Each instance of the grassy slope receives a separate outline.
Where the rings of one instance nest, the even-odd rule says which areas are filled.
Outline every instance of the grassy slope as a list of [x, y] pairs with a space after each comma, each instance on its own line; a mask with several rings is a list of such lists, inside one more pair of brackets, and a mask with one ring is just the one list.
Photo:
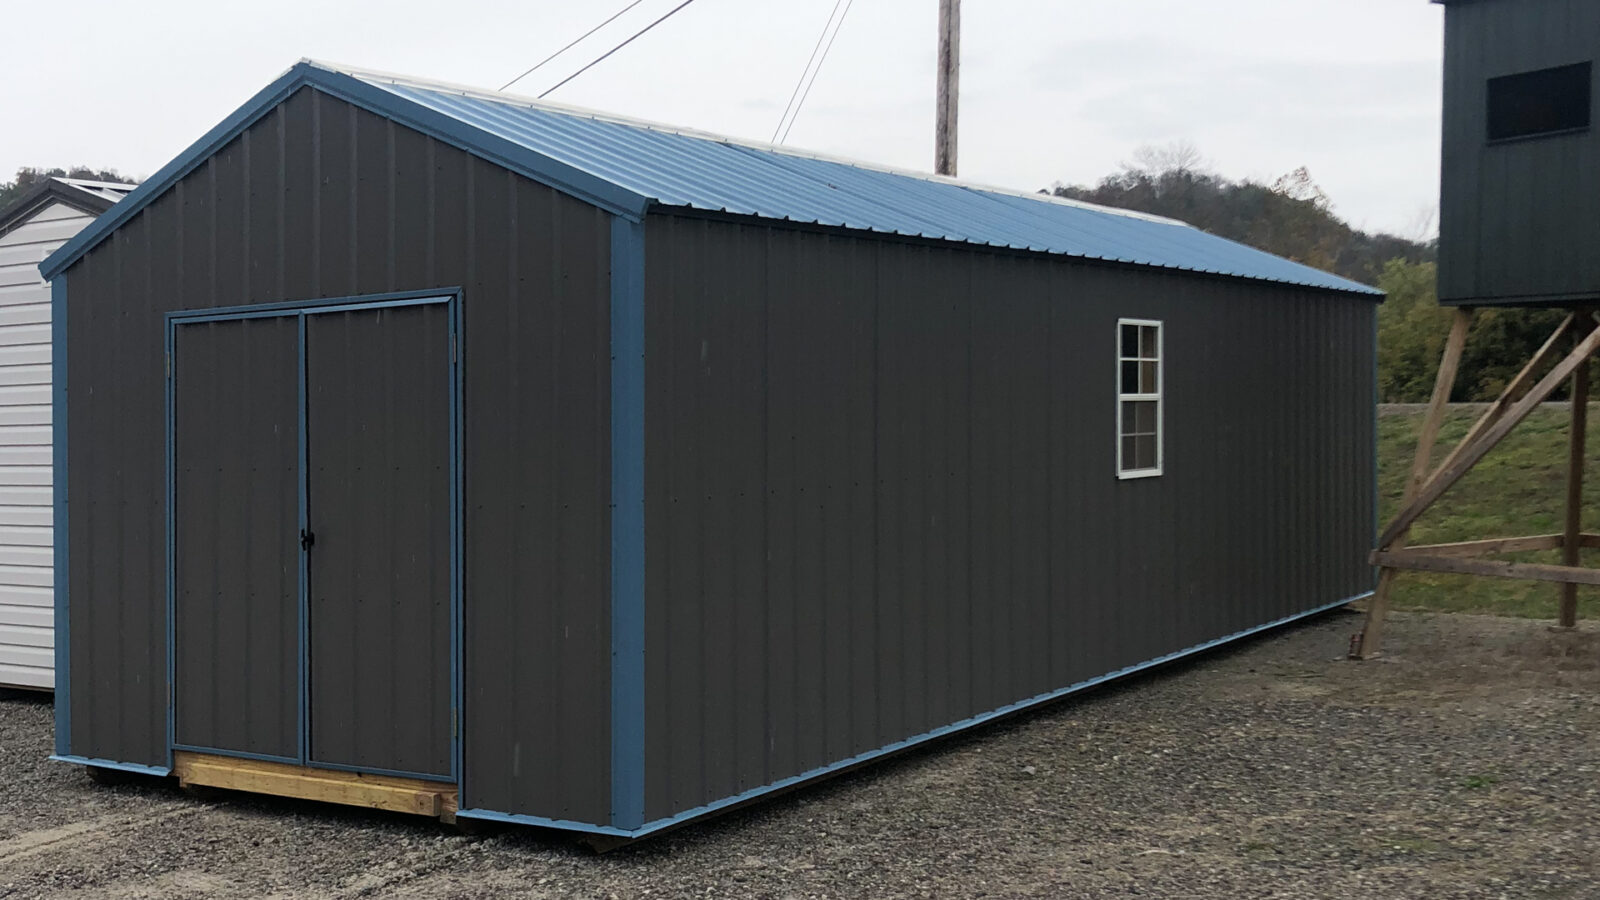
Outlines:
[[[1431, 543], [1552, 533], [1562, 531], [1568, 413], [1543, 409], [1535, 412], [1420, 519], [1412, 534], [1412, 543]], [[1392, 600], [1395, 608], [1472, 612], [1554, 619], [1558, 586], [1552, 584], [1410, 572], [1398, 578]], [[1422, 415], [1380, 416], [1378, 423], [1379, 485], [1381, 518], [1387, 522], [1397, 508], [1414, 453]], [[1435, 466], [1456, 443], [1479, 414], [1453, 410], [1447, 415], [1434, 456]], [[1591, 433], [1586, 476], [1587, 498], [1600, 497], [1600, 434]], [[1579, 617], [1600, 617], [1600, 588], [1579, 587]], [[1558, 550], [1501, 557], [1529, 561], [1560, 562]], [[1585, 516], [1585, 530], [1600, 531], [1600, 518]], [[1585, 564], [1600, 565], [1600, 559], [1587, 558]]]

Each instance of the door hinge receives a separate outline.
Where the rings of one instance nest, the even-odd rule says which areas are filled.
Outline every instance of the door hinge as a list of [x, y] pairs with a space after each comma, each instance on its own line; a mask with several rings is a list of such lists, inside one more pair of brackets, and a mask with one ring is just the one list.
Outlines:
[[456, 363], [458, 358], [457, 345], [457, 337], [453, 334], [450, 339], [450, 360], [452, 364]]
[[170, 379], [172, 374], [172, 356], [170, 352], [164, 354], [165, 373], [165, 377]]
[[459, 716], [458, 711], [452, 709], [452, 737], [459, 737]]

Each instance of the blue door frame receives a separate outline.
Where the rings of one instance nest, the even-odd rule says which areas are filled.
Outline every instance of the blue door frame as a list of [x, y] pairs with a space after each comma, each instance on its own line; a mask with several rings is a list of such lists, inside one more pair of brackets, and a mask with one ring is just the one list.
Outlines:
[[[171, 768], [173, 751], [178, 750], [351, 771], [460, 783], [463, 767], [461, 723], [463, 701], [462, 646], [462, 503], [461, 330], [460, 288], [447, 288], [427, 291], [381, 294], [211, 309], [168, 312], [165, 318], [166, 381], [165, 385], [166, 467], [166, 516], [167, 764]], [[451, 771], [448, 777], [375, 768], [316, 762], [311, 760], [309, 725], [309, 587], [308, 550], [303, 546], [299, 552], [298, 701], [298, 756], [285, 757], [179, 744], [176, 738], [176, 527], [176, 428], [175, 389], [180, 363], [175, 354], [177, 329], [183, 325], [275, 317], [295, 317], [298, 321], [298, 527], [308, 529], [308, 483], [306, 317], [325, 313], [350, 312], [432, 304], [447, 305], [450, 352], [448, 376], [449, 382], [450, 575]]]

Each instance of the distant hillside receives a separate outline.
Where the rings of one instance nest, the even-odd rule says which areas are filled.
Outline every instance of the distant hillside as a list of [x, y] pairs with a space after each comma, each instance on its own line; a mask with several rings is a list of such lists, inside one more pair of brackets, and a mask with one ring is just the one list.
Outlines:
[[1412, 264], [1434, 261], [1435, 246], [1390, 234], [1374, 234], [1356, 230], [1332, 213], [1330, 201], [1303, 168], [1268, 185], [1247, 180], [1235, 181], [1202, 169], [1198, 154], [1186, 144], [1163, 148], [1144, 148], [1136, 156], [1136, 161], [1092, 187], [1057, 185], [1050, 190], [1053, 195], [1178, 219], [1205, 231], [1368, 284], [1377, 284], [1389, 262], [1398, 258]]

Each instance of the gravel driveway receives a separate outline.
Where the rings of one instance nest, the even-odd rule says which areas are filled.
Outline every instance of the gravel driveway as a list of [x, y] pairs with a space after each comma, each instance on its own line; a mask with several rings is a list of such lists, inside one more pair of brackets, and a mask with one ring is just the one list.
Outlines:
[[50, 705], [25, 695], [0, 695], [0, 896], [133, 897], [887, 897], [1062, 897], [1333, 898], [1600, 897], [1600, 628], [1557, 634], [1540, 622], [1460, 616], [1394, 615], [1387, 661], [1358, 664], [1341, 659], [1358, 617], [1341, 612], [948, 741], [807, 789], [598, 857], [551, 833], [513, 829], [469, 838], [426, 820], [236, 795], [203, 803], [159, 782], [114, 788], [97, 787], [76, 767], [43, 761], [51, 742]]

